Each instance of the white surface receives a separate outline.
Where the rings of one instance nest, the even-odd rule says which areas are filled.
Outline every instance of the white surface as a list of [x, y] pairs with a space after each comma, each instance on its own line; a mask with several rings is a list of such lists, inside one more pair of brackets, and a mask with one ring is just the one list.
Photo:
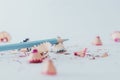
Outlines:
[[[76, 51], [75, 49], [79, 50], [83, 48], [83, 47], [77, 44], [75, 45], [66, 46], [67, 50], [71, 53], [70, 55], [66, 55], [60, 54], [49, 53], [51, 58], [52, 59], [53, 59], [54, 64], [57, 70], [57, 75], [55, 76], [49, 76], [43, 75], [41, 74], [43, 67], [43, 63], [35, 64], [29, 64], [27, 60], [29, 58], [25, 57], [20, 57], [18, 56], [22, 54], [13, 54], [7, 53], [7, 52], [0, 56], [0, 75], [1, 75], [0, 79], [3, 80], [22, 80], [20, 79], [27, 80], [34, 80], [32, 79], [38, 80], [42, 79], [43, 80], [71, 80], [75, 79], [80, 80], [78, 79], [87, 80], [97, 80], [105, 80], [109, 79], [110, 80], [114, 80], [112, 79], [119, 80], [120, 78], [119, 76], [120, 72], [120, 68], [119, 70], [120, 64], [119, 60], [120, 58], [120, 49], [119, 49], [120, 44], [117, 44], [113, 43], [115, 44], [105, 45], [102, 47], [101, 48], [106, 50], [109, 54], [109, 56], [105, 58], [97, 58], [94, 60], [90, 60], [90, 59], [86, 57], [86, 58], [75, 57], [73, 54], [74, 51]], [[87, 47], [89, 50], [89, 52], [93, 52], [98, 48], [91, 46], [87, 46]], [[103, 52], [104, 52], [104, 50], [100, 51]]]
[[[102, 59], [93, 60], [83, 59], [78, 59], [80, 58], [75, 59], [73, 55], [66, 56], [62, 55], [55, 55], [51, 54], [53, 58], [54, 57], [57, 57], [57, 60], [55, 61], [54, 62], [58, 71], [58, 75], [53, 77], [49, 76], [45, 76], [41, 75], [42, 65], [43, 64], [28, 64], [27, 60], [26, 59], [28, 58], [17, 58], [14, 53], [9, 55], [7, 54], [0, 56], [0, 80], [41, 80], [76, 80], [110, 80], [120, 80], [119, 73], [120, 75], [120, 68], [119, 70], [120, 64], [119, 60], [120, 58], [120, 51], [119, 46], [120, 44], [116, 44], [112, 42], [110, 34], [114, 31], [116, 30], [120, 30], [120, 1], [118, 0], [63, 0], [0, 0], [0, 31], [8, 31], [12, 36], [12, 43], [19, 42], [21, 42], [24, 38], [28, 37], [32, 40], [36, 40], [46, 38], [52, 38], [58, 36], [60, 36], [64, 38], [68, 38], [71, 40], [67, 42], [64, 45], [69, 46], [69, 50], [71, 53], [82, 48], [87, 46], [93, 50], [90, 46], [88, 46], [95, 37], [96, 35], [100, 35], [102, 40], [106, 46], [105, 46], [109, 51], [110, 56], [106, 58]], [[14, 60], [20, 60], [22, 63], [17, 62]], [[72, 57], [73, 59], [70, 58]]]

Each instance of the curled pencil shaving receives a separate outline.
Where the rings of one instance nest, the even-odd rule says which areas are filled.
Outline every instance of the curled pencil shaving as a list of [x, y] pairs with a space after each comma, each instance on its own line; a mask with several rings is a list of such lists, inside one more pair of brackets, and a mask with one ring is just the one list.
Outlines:
[[44, 61], [42, 60], [48, 57], [48, 55], [49, 49], [51, 45], [50, 43], [46, 42], [37, 46], [32, 47], [31, 54], [30, 52], [29, 58], [30, 59], [28, 59], [30, 63], [38, 63]]
[[66, 52], [66, 50], [63, 44], [61, 43], [57, 43], [59, 44], [54, 45], [52, 51], [58, 53], [62, 53]]
[[111, 36], [113, 37], [111, 38], [115, 41], [113, 42], [120, 42], [120, 31], [116, 31], [114, 32], [113, 32]]
[[75, 56], [84, 57], [85, 57], [87, 52], [87, 48], [84, 48], [83, 50], [75, 52], [74, 53]]
[[8, 32], [4, 31], [2, 32], [0, 32], [0, 43], [3, 43], [10, 42], [11, 38], [10, 34]]

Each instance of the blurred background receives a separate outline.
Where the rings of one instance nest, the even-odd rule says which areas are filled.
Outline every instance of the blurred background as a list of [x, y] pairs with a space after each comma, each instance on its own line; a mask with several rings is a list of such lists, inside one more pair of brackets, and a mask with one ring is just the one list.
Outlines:
[[97, 35], [101, 36], [103, 42], [110, 42], [111, 40], [111, 36], [110, 36], [113, 31], [117, 31], [120, 30], [120, 0], [0, 0], [0, 31], [6, 31], [10, 33], [12, 37], [12, 42], [19, 42], [25, 38], [29, 38], [28, 37], [32, 40], [36, 40], [46, 38], [54, 38], [58, 36], [60, 36], [64, 38], [69, 38], [74, 44], [74, 42], [87, 43], [91, 42]]

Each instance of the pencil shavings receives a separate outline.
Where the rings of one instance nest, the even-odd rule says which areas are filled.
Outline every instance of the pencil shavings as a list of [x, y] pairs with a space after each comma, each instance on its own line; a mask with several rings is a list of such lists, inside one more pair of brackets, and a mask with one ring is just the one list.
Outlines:
[[110, 56], [108, 54], [108, 53], [104, 53], [104, 54], [100, 56], [103, 58]]
[[75, 52], [74, 53], [75, 56], [84, 57], [86, 56], [87, 48], [84, 48], [83, 50]]
[[87, 58], [91, 60], [94, 60], [98, 58], [105, 58], [109, 56], [108, 51], [105, 50], [107, 49], [99, 49], [95, 50], [97, 49], [92, 50], [88, 50], [87, 48], [82, 49], [84, 50], [74, 52], [74, 56], [82, 57], [83, 58]]
[[62, 53], [66, 52], [66, 50], [63, 44], [61, 43], [57, 43], [59, 44], [54, 45], [52, 51], [58, 53]]
[[4, 31], [2, 32], [0, 32], [0, 43], [3, 43], [10, 42], [11, 38], [10, 34]]
[[35, 47], [30, 54], [28, 59], [29, 63], [41, 63], [42, 61], [42, 56]]
[[44, 75], [51, 75], [49, 76], [57, 75], [57, 71], [55, 66], [52, 60], [50, 59], [49, 59], [45, 61], [43, 66], [42, 73]]
[[117, 32], [113, 32], [111, 36], [112, 36], [112, 39], [116, 42], [120, 42], [120, 31], [115, 31]]
[[98, 36], [93, 40], [92, 44], [96, 46], [102, 46], [102, 42], [100, 38], [100, 36]]
[[29, 58], [30, 59], [28, 59], [30, 63], [37, 63], [42, 62], [42, 60], [48, 57], [49, 48], [51, 47], [51, 44], [47, 42], [43, 43], [37, 46], [32, 47], [31, 54], [30, 52]]
[[46, 43], [43, 43], [37, 46], [39, 54], [40, 53], [45, 53], [49, 51], [50, 51], [51, 45], [49, 42], [44, 42]]

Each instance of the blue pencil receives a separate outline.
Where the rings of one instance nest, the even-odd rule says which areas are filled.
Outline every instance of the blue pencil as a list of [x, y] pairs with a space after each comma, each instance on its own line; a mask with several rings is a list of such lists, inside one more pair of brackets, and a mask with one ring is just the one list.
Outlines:
[[18, 49], [27, 48], [32, 47], [36, 45], [42, 44], [42, 43], [46, 42], [50, 42], [52, 44], [56, 44], [60, 42], [67, 41], [69, 39], [63, 39], [59, 40], [59, 39], [54, 38], [52, 39], [48, 39], [35, 41], [26, 42], [20, 43], [11, 44], [3, 45], [0, 46], [0, 51], [4, 51]]

